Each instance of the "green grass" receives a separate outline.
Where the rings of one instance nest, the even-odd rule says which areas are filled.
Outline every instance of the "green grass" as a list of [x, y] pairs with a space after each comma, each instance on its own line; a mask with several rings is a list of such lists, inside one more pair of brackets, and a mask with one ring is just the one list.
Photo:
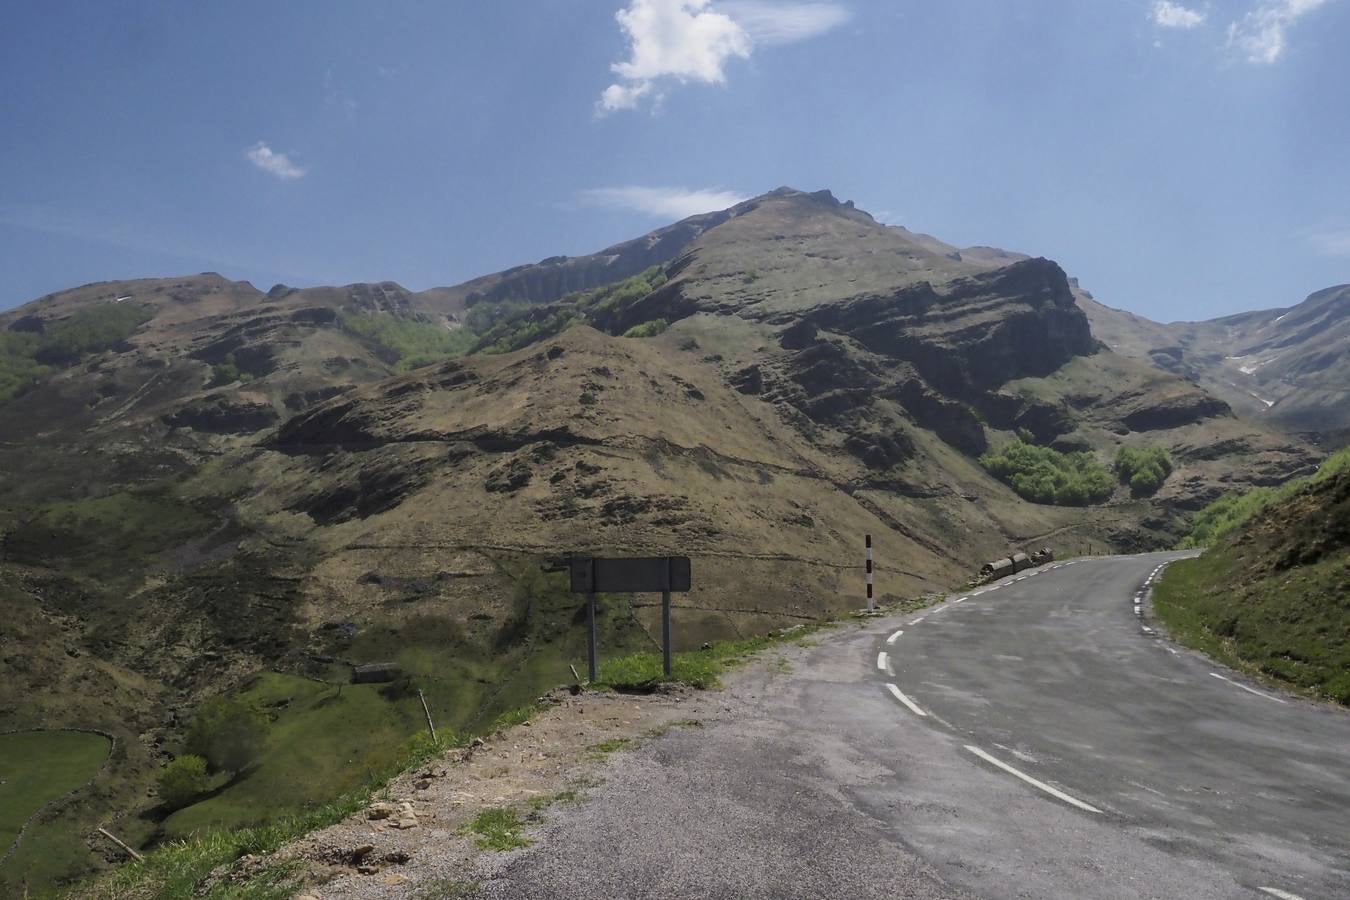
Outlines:
[[532, 813], [537, 814], [554, 805], [571, 805], [580, 802], [581, 797], [577, 790], [569, 788], [554, 794], [541, 796], [532, 798], [529, 803]]
[[522, 834], [524, 824], [514, 810], [508, 807], [495, 807], [482, 810], [465, 826], [464, 831], [476, 835], [475, 844], [481, 849], [504, 851], [527, 846], [531, 843]]
[[632, 743], [632, 739], [627, 737], [615, 737], [590, 746], [588, 750], [593, 756], [602, 757], [627, 747]]
[[[100, 735], [69, 731], [35, 731], [0, 735], [0, 855], [8, 850], [26, 821], [46, 804], [63, 796], [92, 779], [100, 770], [110, 751], [110, 742]], [[39, 825], [29, 830], [6, 865], [8, 871], [34, 883], [43, 882], [47, 876], [64, 872], [73, 855], [77, 858], [86, 851], [81, 840], [63, 841], [61, 834], [48, 832]]]
[[1250, 577], [1244, 560], [1227, 547], [1194, 559], [1177, 561], [1167, 568], [1154, 593], [1153, 604], [1158, 617], [1176, 640], [1203, 652], [1232, 667], [1337, 703], [1350, 704], [1350, 596], [1345, 589], [1345, 554], [1263, 577]]
[[426, 736], [419, 736], [405, 743], [400, 752], [387, 767], [361, 786], [328, 803], [316, 807], [303, 814], [284, 817], [266, 825], [232, 830], [213, 829], [172, 841], [149, 853], [144, 863], [130, 863], [108, 877], [76, 886], [71, 895], [96, 900], [186, 900], [203, 897], [213, 900], [279, 900], [293, 896], [299, 885], [299, 875], [284, 865], [270, 867], [261, 874], [237, 884], [223, 884], [203, 893], [201, 889], [204, 880], [217, 867], [230, 864], [245, 855], [268, 854], [294, 839], [347, 818], [367, 806], [370, 795], [402, 771], [424, 762], [437, 752]]
[[1192, 521], [1190, 533], [1178, 546], [1185, 549], [1211, 546], [1223, 537], [1238, 528], [1271, 505], [1292, 497], [1309, 485], [1324, 481], [1350, 468], [1350, 448], [1345, 448], [1329, 456], [1314, 474], [1305, 478], [1294, 479], [1276, 487], [1261, 487], [1242, 493], [1225, 495], [1199, 511]]
[[462, 327], [452, 331], [440, 325], [401, 318], [385, 313], [341, 313], [338, 321], [344, 330], [373, 344], [402, 371], [463, 355], [469, 351], [477, 340], [477, 335], [468, 328]]
[[8, 536], [10, 553], [20, 561], [41, 564], [64, 559], [73, 560], [83, 572], [103, 579], [120, 580], [139, 577], [139, 570], [152, 561], [152, 556], [209, 531], [213, 520], [175, 498], [168, 488], [161, 486], [153, 489], [116, 492], [94, 498], [46, 503]]
[[[375, 773], [387, 771], [403, 757], [405, 741], [425, 727], [416, 695], [389, 700], [380, 693], [381, 685], [345, 685], [340, 689], [295, 676], [266, 673], [237, 697], [274, 713], [261, 762], [220, 793], [173, 813], [163, 822], [164, 833], [173, 839], [209, 828], [230, 828], [266, 824], [356, 789]], [[438, 735], [447, 745], [461, 739], [447, 726]]]
[[730, 669], [746, 663], [760, 651], [785, 641], [801, 641], [811, 632], [827, 627], [831, 623], [821, 623], [782, 634], [762, 635], [739, 640], [713, 642], [707, 649], [672, 654], [672, 673], [668, 677], [663, 670], [663, 655], [658, 652], [641, 652], [602, 661], [595, 686], [624, 691], [648, 691], [663, 683], [683, 683], [699, 689], [720, 687], [720, 677]]

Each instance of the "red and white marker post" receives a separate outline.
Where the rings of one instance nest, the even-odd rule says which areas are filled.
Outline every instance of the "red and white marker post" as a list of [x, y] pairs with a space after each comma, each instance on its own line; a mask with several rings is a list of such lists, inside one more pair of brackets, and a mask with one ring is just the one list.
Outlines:
[[865, 534], [865, 560], [867, 611], [870, 613], [874, 611], [873, 591], [873, 565], [872, 536], [869, 534]]

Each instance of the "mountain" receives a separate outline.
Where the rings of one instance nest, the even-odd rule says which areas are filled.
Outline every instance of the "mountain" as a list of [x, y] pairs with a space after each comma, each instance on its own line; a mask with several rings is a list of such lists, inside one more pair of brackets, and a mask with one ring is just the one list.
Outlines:
[[1350, 285], [1341, 285], [1316, 292], [1294, 307], [1244, 313], [1207, 321], [1161, 324], [1097, 303], [1088, 296], [1080, 299], [1096, 335], [1114, 350], [1189, 379], [1225, 401], [1244, 417], [1333, 446], [1344, 445], [1350, 438]]
[[[1103, 348], [1069, 278], [1055, 262], [984, 248], [955, 249], [929, 236], [885, 225], [828, 193], [782, 189], [586, 257], [554, 258], [453, 287], [413, 293], [393, 283], [263, 291], [215, 275], [97, 284], [51, 295], [0, 316], [0, 613], [9, 624], [0, 658], [0, 728], [99, 727], [118, 740], [100, 787], [55, 811], [42, 826], [66, 841], [61, 853], [20, 849], [0, 880], [29, 865], [52, 879], [98, 865], [78, 836], [119, 810], [118, 835], [139, 843], [297, 808], [356, 784], [421, 724], [420, 689], [441, 728], [474, 730], [563, 680], [585, 651], [576, 601], [538, 562], [564, 551], [691, 555], [695, 587], [676, 607], [677, 647], [764, 630], [859, 606], [861, 538], [873, 535], [881, 595], [908, 598], [959, 583], [1011, 546], [1050, 546], [1063, 553], [1170, 546], [1195, 510], [1224, 494], [1309, 471], [1315, 455], [1305, 444], [1236, 417], [1228, 403], [1186, 379]], [[144, 793], [204, 698], [229, 692], [266, 709], [276, 736], [259, 765], [178, 812], [155, 807]], [[1091, 476], [1098, 494], [1084, 507], [1028, 502], [980, 463], [982, 454], [1014, 445], [1038, 460], [1020, 491]], [[653, 648], [660, 627], [644, 598], [602, 598], [602, 654]], [[1166, 454], [1170, 471], [1155, 493], [1137, 493], [1105, 468], [1122, 448]], [[337, 689], [352, 663], [397, 662], [410, 680]]]

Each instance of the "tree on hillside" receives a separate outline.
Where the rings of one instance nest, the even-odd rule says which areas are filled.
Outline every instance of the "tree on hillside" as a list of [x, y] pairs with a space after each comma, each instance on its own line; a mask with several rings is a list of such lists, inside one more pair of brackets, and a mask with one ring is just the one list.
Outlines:
[[187, 736], [187, 748], [189, 752], [205, 759], [213, 770], [240, 772], [256, 761], [264, 750], [268, 720], [266, 715], [253, 706], [239, 699], [220, 698], [203, 704], [194, 717]]
[[208, 781], [206, 770], [206, 761], [200, 756], [189, 754], [174, 759], [160, 772], [157, 782], [157, 792], [162, 802], [168, 809], [175, 810], [189, 804], [207, 789]]

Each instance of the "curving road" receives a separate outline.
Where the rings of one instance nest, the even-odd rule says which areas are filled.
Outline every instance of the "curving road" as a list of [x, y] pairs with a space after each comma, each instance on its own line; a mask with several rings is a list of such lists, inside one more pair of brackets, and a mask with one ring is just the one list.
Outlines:
[[1003, 764], [1056, 788], [1088, 818], [1104, 821], [1177, 857], [1216, 865], [1239, 885], [1269, 896], [1350, 897], [1350, 718], [1344, 710], [1325, 707], [1253, 685], [1236, 674], [1158, 637], [1148, 622], [1148, 583], [1178, 553], [1082, 560], [1058, 565], [971, 594], [936, 611], [904, 620], [903, 633], [884, 646], [893, 678], [880, 674], [987, 766]]
[[677, 730], [614, 759], [608, 776], [583, 805], [551, 814], [531, 848], [495, 857], [479, 881], [485, 896], [539, 897], [1216, 898], [1350, 898], [1350, 715], [1254, 685], [1192, 652], [1172, 646], [1149, 630], [1147, 584], [1172, 553], [1063, 562], [909, 615], [844, 627], [810, 648], [789, 651], [790, 673], [763, 666], [737, 675], [703, 729]]

